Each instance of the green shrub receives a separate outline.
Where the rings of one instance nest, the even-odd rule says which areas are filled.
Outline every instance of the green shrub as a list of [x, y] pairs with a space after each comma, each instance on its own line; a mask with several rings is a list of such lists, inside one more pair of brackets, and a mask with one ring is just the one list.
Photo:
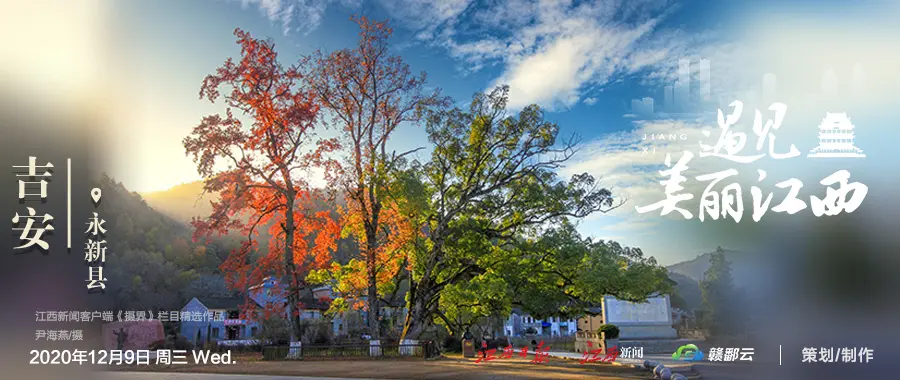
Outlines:
[[605, 333], [605, 339], [618, 339], [620, 331], [618, 327], [614, 325], [610, 324], [604, 324], [597, 330], [598, 334]]

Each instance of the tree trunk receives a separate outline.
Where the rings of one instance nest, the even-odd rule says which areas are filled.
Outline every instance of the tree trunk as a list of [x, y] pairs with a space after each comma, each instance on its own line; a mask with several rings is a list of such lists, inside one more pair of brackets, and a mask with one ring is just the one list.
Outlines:
[[424, 305], [420, 302], [416, 302], [408, 312], [401, 340], [402, 339], [417, 339], [424, 331], [427, 326], [429, 318], [431, 318], [431, 314], [426, 310]]
[[[416, 282], [413, 274], [410, 274], [410, 284], [407, 316], [400, 339], [418, 339], [420, 334], [424, 331], [433, 320], [438, 304], [433, 298], [438, 296], [439, 289], [431, 273], [443, 255], [440, 255], [443, 244], [443, 234], [445, 224], [441, 221], [435, 234], [435, 244], [431, 251], [430, 258], [424, 265], [425, 269], [420, 281]], [[452, 325], [447, 327], [452, 329]]]
[[292, 285], [288, 287], [287, 304], [287, 310], [291, 327], [291, 342], [295, 342], [300, 341], [302, 335], [299, 312], [296, 305], [299, 305], [299, 290], [294, 286]]
[[376, 258], [377, 242], [376, 224], [369, 223], [366, 227], [367, 263], [367, 303], [369, 312], [368, 315], [368, 322], [370, 333], [373, 339], [380, 339], [381, 335], [379, 319], [380, 309], [378, 305], [376, 266], [377, 266]]
[[404, 324], [404, 328], [400, 339], [418, 339], [430, 322], [433, 317], [433, 310], [430, 310], [429, 305], [430, 301], [434, 295], [431, 288], [431, 280], [426, 277], [419, 283], [413, 283], [412, 279], [409, 292], [410, 296], [406, 320]]
[[295, 342], [300, 341], [302, 335], [299, 314], [297, 308], [299, 304], [299, 290], [296, 282], [295, 275], [296, 268], [293, 259], [293, 249], [295, 224], [293, 211], [294, 207], [294, 201], [293, 197], [289, 195], [287, 201], [286, 221], [283, 227], [285, 234], [285, 245], [284, 250], [285, 272], [290, 282], [285, 284], [287, 293], [286, 298], [287, 302], [286, 311], [291, 328], [291, 342]]

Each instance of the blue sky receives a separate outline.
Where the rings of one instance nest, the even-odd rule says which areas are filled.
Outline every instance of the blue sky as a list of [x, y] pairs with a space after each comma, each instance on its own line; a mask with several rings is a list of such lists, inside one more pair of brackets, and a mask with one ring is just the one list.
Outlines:
[[[632, 118], [622, 117], [630, 111], [630, 98], [660, 97], [665, 79], [651, 79], [649, 75], [668, 75], [680, 55], [696, 54], [687, 44], [691, 31], [726, 30], [728, 18], [704, 16], [723, 12], [717, 7], [649, 1], [634, 9], [599, 3], [542, 6], [537, 3], [494, 1], [473, 3], [453, 0], [440, 7], [413, 4], [400, 7], [401, 2], [321, 1], [184, 1], [123, 2], [115, 12], [117, 24], [116, 46], [124, 60], [129, 84], [135, 83], [140, 95], [152, 98], [153, 110], [164, 108], [169, 112], [199, 115], [198, 111], [218, 111], [196, 98], [200, 81], [227, 58], [239, 54], [231, 31], [239, 27], [259, 37], [272, 37], [283, 60], [289, 61], [315, 49], [334, 50], [355, 44], [357, 28], [348, 18], [355, 13], [377, 19], [390, 19], [395, 29], [394, 47], [413, 69], [427, 71], [431, 83], [461, 103], [469, 100], [473, 94], [504, 82], [513, 86], [513, 104], [517, 106], [536, 103], [552, 111], [547, 118], [560, 124], [565, 135], [576, 133], [585, 139], [631, 128]], [[534, 57], [577, 28], [592, 28], [593, 32], [576, 37], [574, 42], [557, 49], [571, 58], [559, 61]], [[161, 190], [181, 182], [146, 175], [144, 180], [125, 181], [139, 191]], [[184, 134], [185, 125], [179, 122], [168, 125], [154, 124], [152, 135], [160, 138]], [[425, 133], [411, 131], [394, 141], [399, 145], [424, 145]], [[533, 76], [556, 76], [559, 80], [534, 81]], [[554, 20], [568, 20], [572, 25], [554, 28]], [[667, 45], [678, 45], [678, 53], [666, 54]], [[541, 21], [536, 18], [554, 12], [558, 14]], [[594, 42], [601, 35], [609, 41]], [[515, 63], [531, 58], [533, 63]], [[591, 16], [578, 15], [584, 12], [594, 12]]]
[[[702, 130], [716, 130], [715, 111], [736, 99], [748, 101], [744, 118], [750, 123], [754, 107], [769, 101], [783, 101], [792, 107], [779, 141], [794, 143], [804, 154], [815, 145], [815, 131], [828, 91], [824, 83], [830, 69], [841, 90], [830, 98], [846, 111], [851, 103], [862, 112], [852, 115], [856, 124], [865, 121], [867, 131], [896, 135], [879, 105], [900, 93], [896, 46], [897, 28], [887, 21], [896, 19], [897, 7], [883, 1], [840, 2], [836, 1], [614, 1], [448, 0], [435, 3], [414, 0], [382, 1], [338, 0], [176, 1], [115, 2], [114, 8], [113, 61], [118, 109], [115, 134], [127, 151], [113, 152], [128, 163], [110, 171], [128, 187], [140, 192], [156, 191], [198, 179], [191, 161], [185, 157], [181, 141], [203, 116], [224, 109], [197, 99], [201, 80], [227, 58], [239, 55], [232, 33], [236, 27], [273, 40], [283, 62], [290, 62], [315, 49], [334, 50], [355, 45], [357, 28], [348, 18], [353, 14], [389, 20], [395, 31], [393, 47], [415, 71], [426, 70], [431, 84], [461, 103], [497, 84], [510, 84], [512, 108], [536, 103], [548, 110], [546, 118], [559, 124], [564, 135], [578, 134], [585, 146], [561, 176], [587, 171], [599, 177], [630, 202], [616, 212], [582, 221], [582, 233], [639, 246], [664, 263], [674, 263], [732, 242], [715, 233], [694, 233], [697, 225], [634, 212], [634, 206], [648, 204], [663, 197], [658, 171], [666, 154], [695, 148]], [[895, 167], [870, 157], [881, 149], [891, 149], [870, 132], [856, 141], [871, 155], [854, 173], [877, 172]], [[428, 145], [423, 130], [408, 125], [391, 141], [398, 150]], [[666, 86], [678, 87], [681, 60], [687, 60], [689, 81], [683, 103], [666, 101]], [[770, 163], [772, 175], [793, 176], [786, 168], [821, 177], [805, 166]], [[632, 99], [652, 98], [656, 106], [649, 112], [632, 108]], [[777, 76], [777, 91], [760, 83], [766, 72]], [[640, 141], [647, 132], [667, 135], [661, 141]]]

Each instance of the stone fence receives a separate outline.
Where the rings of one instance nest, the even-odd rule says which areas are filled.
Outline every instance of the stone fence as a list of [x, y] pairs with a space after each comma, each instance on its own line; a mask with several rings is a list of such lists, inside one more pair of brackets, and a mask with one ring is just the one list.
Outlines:
[[389, 358], [416, 357], [428, 359], [440, 354], [436, 344], [432, 341], [421, 342], [416, 340], [405, 340], [399, 343], [384, 343], [378, 340], [372, 340], [365, 344], [323, 345], [306, 345], [296, 341], [289, 346], [266, 346], [262, 347], [263, 355], [263, 360], [291, 360], [325, 358]]

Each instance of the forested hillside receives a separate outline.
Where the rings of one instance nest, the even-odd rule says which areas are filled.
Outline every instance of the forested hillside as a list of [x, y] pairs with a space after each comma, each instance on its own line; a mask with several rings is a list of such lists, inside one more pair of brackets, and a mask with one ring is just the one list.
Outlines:
[[[204, 218], [209, 216], [212, 211], [211, 201], [218, 200], [218, 194], [203, 193], [203, 181], [196, 181], [175, 186], [170, 189], [139, 195], [145, 200], [145, 204], [158, 212], [186, 225], [190, 229], [189, 222], [196, 217]], [[358, 257], [359, 253], [357, 244], [351, 237], [339, 240], [337, 252], [332, 252], [332, 258], [336, 261], [343, 264], [348, 262], [351, 258]], [[335, 204], [344, 205], [343, 200], [339, 197], [335, 202], [319, 202], [318, 210], [330, 210], [334, 218], [338, 218]], [[269, 240], [268, 228], [261, 228], [258, 240], [261, 251], [265, 251]], [[227, 251], [222, 253], [220, 257], [224, 260], [227, 255]], [[229, 242], [243, 237], [234, 236]]]
[[[168, 310], [179, 309], [193, 297], [214, 296], [241, 296], [239, 292], [228, 289], [219, 267], [231, 251], [236, 248], [245, 237], [236, 235], [212, 238], [209, 242], [202, 241], [192, 242], [189, 218], [203, 215], [211, 210], [208, 202], [215, 196], [206, 196], [198, 203], [206, 207], [191, 207], [202, 192], [202, 181], [181, 185], [166, 191], [154, 193], [146, 199], [142, 195], [128, 190], [123, 184], [103, 174], [98, 185], [103, 192], [102, 216], [108, 228], [108, 239], [107, 294], [112, 297], [116, 308], [139, 310]], [[334, 260], [343, 263], [358, 255], [358, 248], [352, 239], [342, 239], [338, 245], [338, 252], [333, 254]], [[267, 249], [268, 239], [264, 232], [258, 237], [260, 252]]]
[[212, 210], [210, 202], [217, 199], [217, 194], [203, 194], [203, 181], [195, 181], [178, 185], [166, 190], [140, 194], [152, 208], [180, 222], [187, 223], [191, 221], [194, 217], [204, 217], [209, 215]]
[[114, 298], [116, 308], [139, 310], [180, 309], [192, 296], [202, 296], [201, 292], [229, 293], [218, 273], [218, 267], [236, 243], [232, 238], [215, 239], [208, 244], [192, 244], [189, 226], [152, 209], [140, 195], [130, 191], [113, 179], [104, 174], [97, 185], [102, 189], [103, 197], [101, 208], [102, 218], [106, 220], [108, 248], [107, 273], [108, 282], [107, 295]]

